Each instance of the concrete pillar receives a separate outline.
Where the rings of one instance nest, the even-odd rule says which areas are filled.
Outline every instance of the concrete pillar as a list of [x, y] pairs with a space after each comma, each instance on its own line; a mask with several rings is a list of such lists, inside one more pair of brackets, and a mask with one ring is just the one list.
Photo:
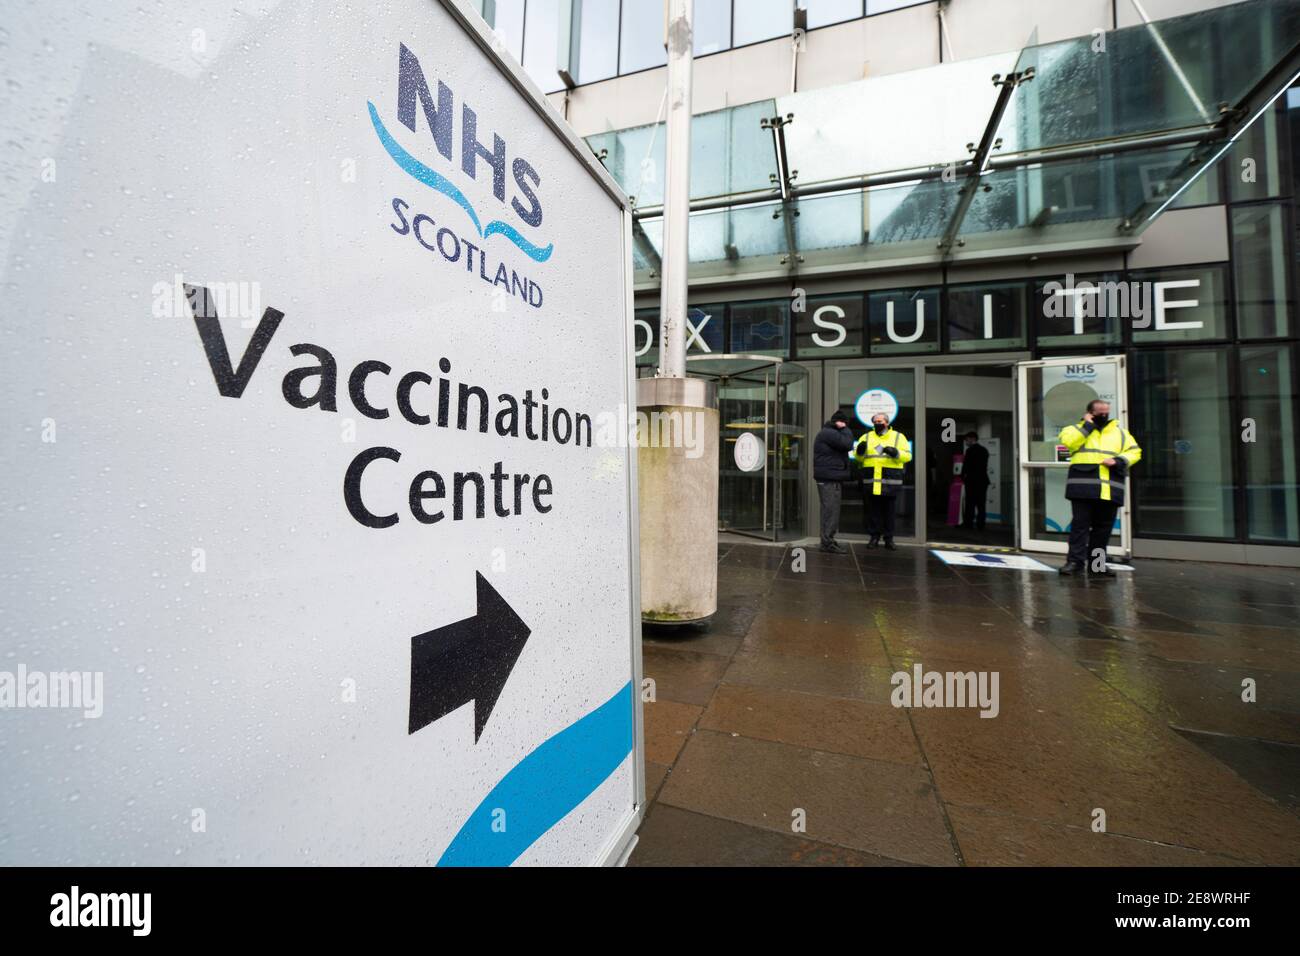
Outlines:
[[638, 470], [640, 511], [640, 556], [642, 620], [654, 623], [681, 623], [706, 620], [717, 611], [717, 579], [719, 424], [716, 384], [702, 380], [650, 378], [638, 380], [639, 439]]

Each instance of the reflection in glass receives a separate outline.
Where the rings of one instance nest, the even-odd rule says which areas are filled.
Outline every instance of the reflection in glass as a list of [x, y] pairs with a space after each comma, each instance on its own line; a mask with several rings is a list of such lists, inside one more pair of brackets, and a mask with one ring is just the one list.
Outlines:
[[732, 5], [731, 0], [694, 0], [693, 49], [696, 56], [711, 54], [728, 49], [731, 44], [731, 19]]
[[727, 306], [721, 303], [715, 303], [688, 307], [686, 337], [689, 354], [721, 353], [726, 351], [725, 325]]
[[633, 329], [631, 339], [636, 366], [657, 366], [659, 355], [659, 308], [639, 308], [634, 311]]
[[619, 70], [624, 74], [666, 64], [666, 50], [664, 44], [664, 12], [662, 2], [625, 2], [622, 6]]
[[557, 59], [559, 36], [559, 0], [527, 0], [523, 65], [531, 78], [543, 91], [548, 93], [563, 89], [564, 85], [557, 72]]
[[874, 355], [931, 353], [940, 351], [940, 301], [938, 288], [924, 288], [872, 292], [868, 294], [868, 303], [870, 338], [870, 353]]
[[577, 83], [588, 83], [612, 77], [618, 72], [618, 60], [619, 0], [574, 0], [575, 18], [578, 22], [576, 32], [578, 39], [572, 75]]
[[1127, 320], [1127, 288], [1120, 273], [1055, 276], [1035, 281], [1030, 318], [1037, 345], [1042, 348], [1117, 345], [1122, 341], [1122, 322]]
[[795, 313], [796, 355], [801, 358], [828, 358], [847, 355], [860, 356], [863, 352], [863, 296], [859, 293], [844, 295], [825, 295], [808, 297], [802, 310]]
[[1131, 300], [1143, 303], [1142, 310], [1133, 307], [1134, 339], [1134, 343], [1194, 341], [1227, 337], [1227, 321], [1226, 270], [1219, 266], [1136, 271], [1129, 273], [1130, 283], [1136, 283]]
[[747, 354], [767, 354], [784, 356], [789, 346], [789, 301], [785, 299], [737, 303], [731, 306], [731, 352]]
[[1230, 413], [1227, 353], [1218, 349], [1138, 350], [1134, 355], [1131, 379], [1135, 389], [1130, 429], [1143, 449], [1143, 459], [1132, 475], [1137, 520], [1136, 533], [1216, 538], [1233, 537], [1236, 532], [1233, 504], [1234, 489], [1232, 460], [1239, 436], [1235, 433]]
[[733, 27], [733, 46], [740, 46], [784, 35], [788, 37], [793, 32], [793, 0], [744, 0], [737, 8], [737, 14]]
[[857, 18], [863, 16], [863, 0], [798, 0], [798, 5], [807, 11], [807, 28], [812, 29]]
[[1238, 206], [1231, 209], [1232, 250], [1239, 335], [1243, 338], [1268, 338], [1286, 336], [1290, 326], [1289, 318], [1293, 305], [1286, 258], [1287, 217], [1281, 204], [1272, 203], [1263, 205]]
[[491, 24], [493, 31], [504, 45], [507, 51], [518, 61], [522, 61], [523, 56], [524, 12], [525, 0], [496, 0], [494, 20]]
[[1283, 170], [1277, 110], [1270, 109], [1252, 124], [1226, 154], [1223, 161], [1227, 166], [1230, 200], [1237, 201], [1272, 198], [1283, 193]]
[[1027, 297], [1025, 283], [1017, 282], [982, 285], [948, 287], [946, 313], [950, 349], [955, 352], [982, 349], [1003, 349], [1025, 346], [1025, 320]]
[[[1291, 0], [1257, 0], [1160, 20], [1152, 29], [1142, 24], [1104, 33], [1105, 55], [1097, 51], [1093, 34], [1024, 49], [1016, 69], [1035, 68], [1035, 79], [1018, 87], [997, 134], [1008, 152], [1184, 128], [1209, 127], [1219, 121], [1219, 103], [1238, 104], [1273, 65], [1284, 57], [1300, 37], [1300, 5]], [[1232, 55], [1223, 55], [1223, 43], [1231, 37]]]
[[1297, 464], [1297, 436], [1300, 432], [1296, 417], [1297, 389], [1295, 351], [1291, 346], [1241, 348], [1240, 373], [1243, 415], [1255, 424], [1254, 441], [1242, 442], [1245, 471], [1247, 536], [1257, 543], [1300, 543], [1300, 471]]

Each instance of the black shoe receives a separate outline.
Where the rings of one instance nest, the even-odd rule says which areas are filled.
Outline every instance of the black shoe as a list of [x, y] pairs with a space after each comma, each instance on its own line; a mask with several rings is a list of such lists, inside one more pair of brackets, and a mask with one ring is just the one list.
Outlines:
[[895, 551], [897, 550], [895, 543], [892, 539], [886, 539], [884, 546], [886, 550]]
[[1068, 562], [1057, 570], [1060, 575], [1070, 576], [1079, 573], [1083, 570], [1082, 565], [1076, 562]]
[[844, 554], [848, 553], [848, 550], [837, 542], [832, 542], [831, 550], [835, 553], [840, 554]]
[[871, 538], [866, 546], [869, 549], [874, 549], [879, 547], [879, 538]]

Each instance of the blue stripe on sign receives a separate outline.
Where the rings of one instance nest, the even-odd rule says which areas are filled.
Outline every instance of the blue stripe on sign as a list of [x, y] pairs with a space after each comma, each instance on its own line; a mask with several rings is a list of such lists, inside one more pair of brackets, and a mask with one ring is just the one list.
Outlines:
[[[541, 744], [514, 767], [494, 787], [467, 820], [438, 861], [438, 866], [507, 866], [591, 794], [618, 767], [633, 747], [633, 713], [632, 682], [628, 682], [607, 702]], [[492, 830], [496, 811], [504, 811], [504, 831]]]

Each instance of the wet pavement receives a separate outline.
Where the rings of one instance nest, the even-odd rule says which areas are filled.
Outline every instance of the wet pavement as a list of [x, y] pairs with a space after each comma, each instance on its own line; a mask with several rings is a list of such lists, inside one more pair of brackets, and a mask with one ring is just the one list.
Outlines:
[[[1060, 578], [1053, 573], [944, 565], [926, 549], [868, 550], [859, 543], [843, 556], [806, 548], [801, 572], [789, 548], [727, 543], [719, 547], [719, 610], [709, 629], [645, 628], [644, 669], [655, 682], [655, 702], [645, 704], [648, 814], [630, 865], [1223, 865], [1300, 863], [1300, 571], [1144, 559], [1113, 579]], [[981, 718], [979, 706], [892, 706], [892, 674], [997, 674], [997, 715]]]

